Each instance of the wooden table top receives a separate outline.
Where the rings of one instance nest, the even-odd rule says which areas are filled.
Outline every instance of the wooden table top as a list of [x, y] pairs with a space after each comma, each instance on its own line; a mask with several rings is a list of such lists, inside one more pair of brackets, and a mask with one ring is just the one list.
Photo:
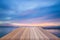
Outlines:
[[59, 40], [59, 38], [45, 30], [40, 27], [19, 27], [21, 28], [17, 28], [11, 32], [1, 38], [0, 39], [1, 40]]

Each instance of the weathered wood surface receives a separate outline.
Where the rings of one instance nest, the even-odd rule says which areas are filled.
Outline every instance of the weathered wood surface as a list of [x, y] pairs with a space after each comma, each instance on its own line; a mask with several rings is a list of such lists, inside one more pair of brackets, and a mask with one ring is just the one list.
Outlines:
[[18, 28], [14, 30], [10, 33], [1, 38], [0, 40], [59, 40], [59, 38], [52, 34], [46, 31], [40, 27], [20, 27], [22, 28]]

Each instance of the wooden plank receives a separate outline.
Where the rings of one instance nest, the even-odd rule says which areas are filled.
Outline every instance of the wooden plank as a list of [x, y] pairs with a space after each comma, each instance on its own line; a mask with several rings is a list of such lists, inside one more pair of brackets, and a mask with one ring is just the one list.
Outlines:
[[40, 29], [46, 36], [50, 38], [50, 40], [59, 40], [59, 38], [49, 32], [45, 30], [40, 27], [37, 28]]
[[20, 27], [22, 28], [18, 28], [14, 30], [10, 33], [1, 38], [0, 40], [59, 40], [59, 38], [50, 33], [46, 31], [40, 27]]

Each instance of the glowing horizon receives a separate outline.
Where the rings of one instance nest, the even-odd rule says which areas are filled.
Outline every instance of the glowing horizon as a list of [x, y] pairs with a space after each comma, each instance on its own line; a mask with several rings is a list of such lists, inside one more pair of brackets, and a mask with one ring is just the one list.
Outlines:
[[52, 23], [45, 23], [37, 24], [35, 23], [27, 24], [15, 23], [10, 23], [11, 25], [20, 26], [60, 26], [60, 24]]

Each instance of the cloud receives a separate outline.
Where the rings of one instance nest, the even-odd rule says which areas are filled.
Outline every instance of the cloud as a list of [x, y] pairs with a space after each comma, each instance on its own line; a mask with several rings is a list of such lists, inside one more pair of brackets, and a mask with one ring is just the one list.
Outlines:
[[14, 22], [27, 23], [37, 23], [50, 22], [56, 22], [56, 23], [60, 22], [59, 19], [60, 21], [60, 7], [59, 0], [38, 0], [40, 1], [34, 0], [29, 0], [31, 1], [25, 0], [26, 1], [22, 0], [0, 0], [0, 21], [10, 21]]

